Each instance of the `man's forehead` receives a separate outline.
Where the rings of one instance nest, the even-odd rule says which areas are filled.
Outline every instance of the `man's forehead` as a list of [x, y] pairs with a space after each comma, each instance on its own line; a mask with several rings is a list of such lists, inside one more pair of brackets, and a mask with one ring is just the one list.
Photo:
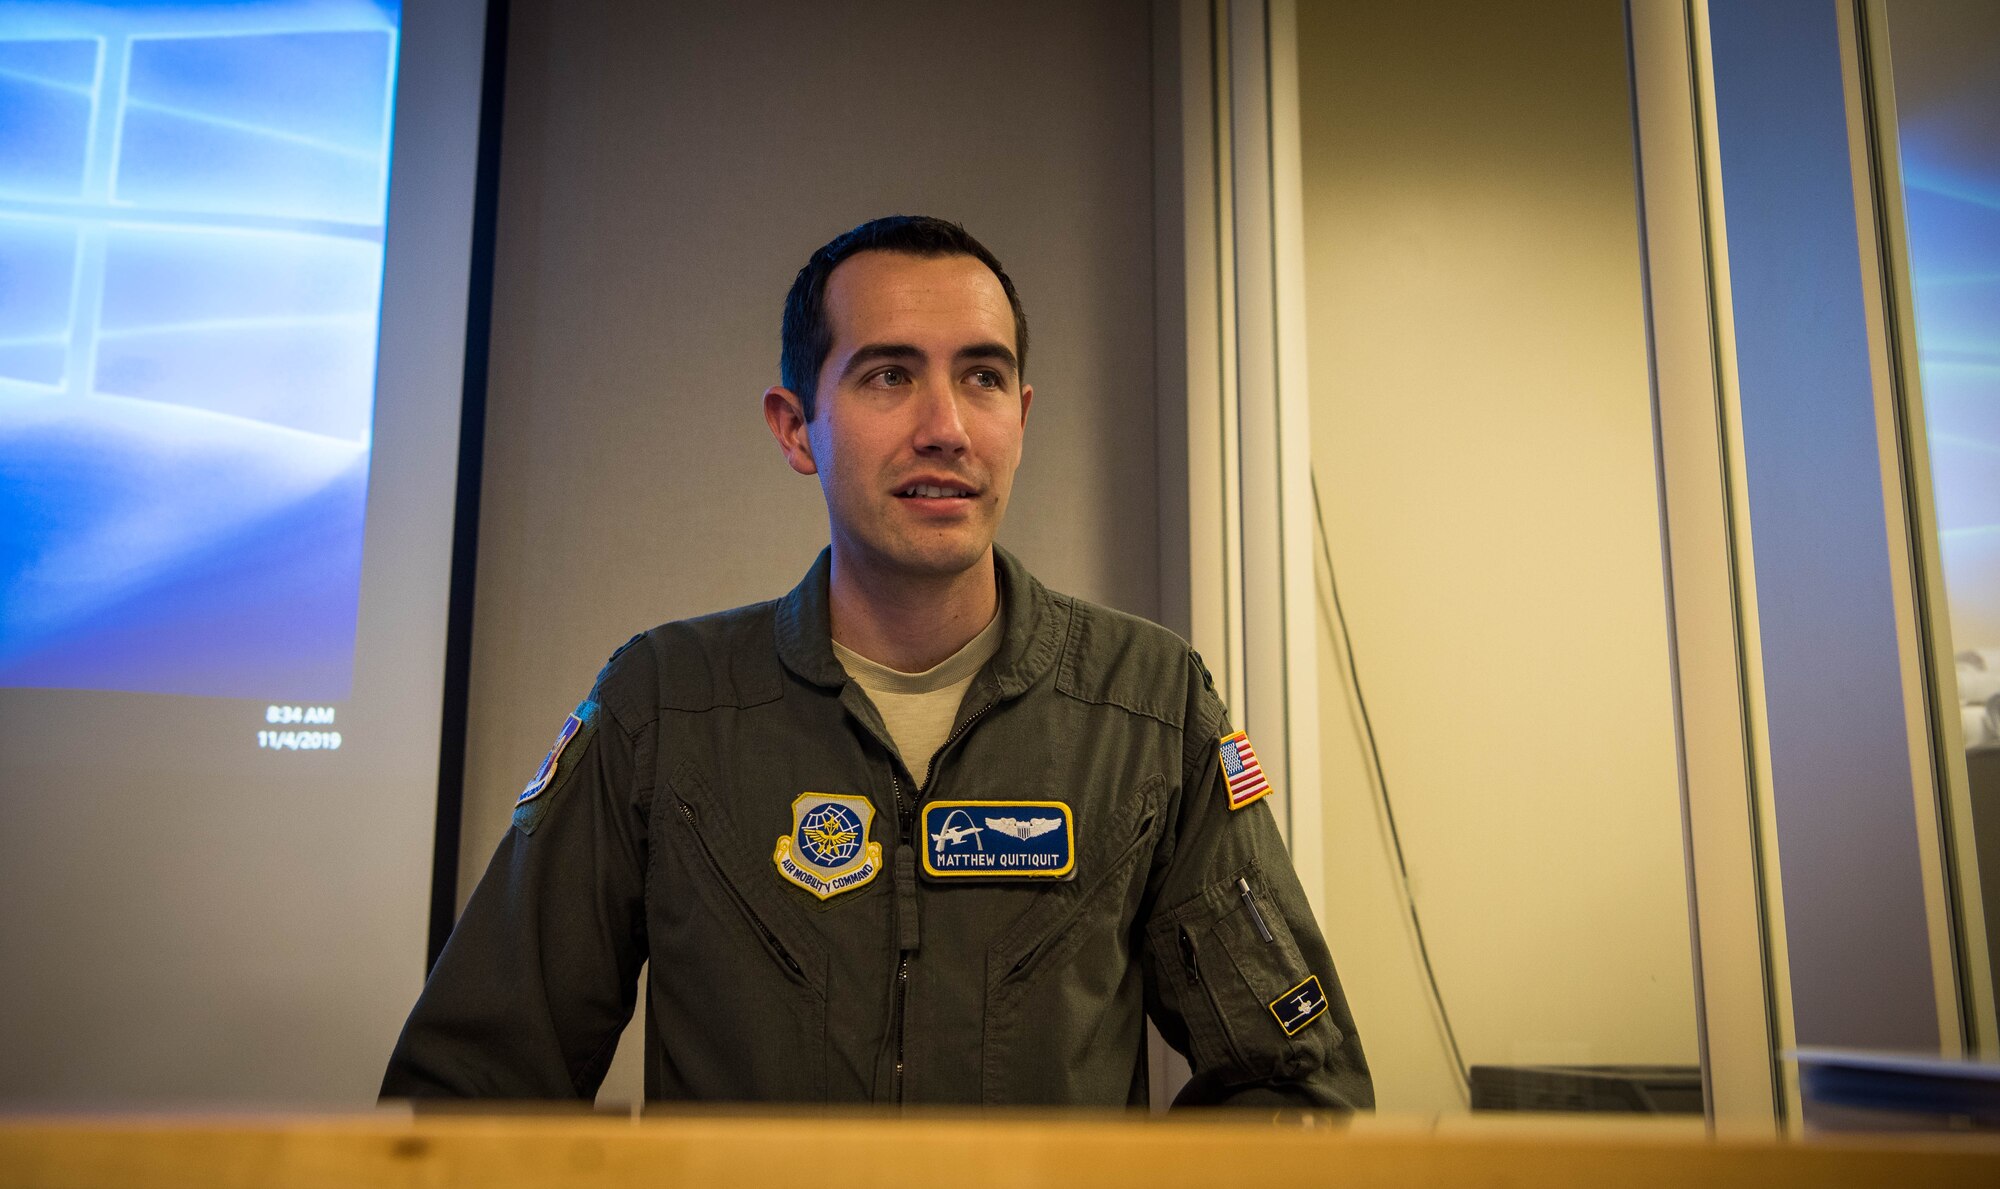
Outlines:
[[906, 342], [928, 334], [988, 339], [1014, 345], [1016, 337], [1012, 308], [996, 275], [976, 257], [965, 255], [926, 256], [872, 249], [847, 258], [834, 269], [827, 281], [827, 308], [835, 353], [891, 338]]

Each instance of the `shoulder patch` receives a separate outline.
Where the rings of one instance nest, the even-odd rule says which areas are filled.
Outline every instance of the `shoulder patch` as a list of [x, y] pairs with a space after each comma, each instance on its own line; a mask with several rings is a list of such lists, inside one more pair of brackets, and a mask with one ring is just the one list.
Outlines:
[[1218, 744], [1222, 768], [1227, 784], [1229, 808], [1234, 812], [1270, 794], [1273, 790], [1264, 773], [1245, 732], [1238, 731], [1221, 739]]
[[[587, 698], [566, 719], [555, 740], [531, 779], [518, 795], [513, 824], [530, 834], [546, 814], [555, 789], [559, 788], [558, 776], [564, 772], [562, 761], [573, 743], [581, 736], [586, 738], [595, 731], [599, 714], [599, 704]], [[568, 771], [575, 771], [573, 762]]]
[[1326, 1012], [1329, 1004], [1316, 975], [1310, 975], [1305, 979], [1266, 1005], [1286, 1035], [1294, 1035]]

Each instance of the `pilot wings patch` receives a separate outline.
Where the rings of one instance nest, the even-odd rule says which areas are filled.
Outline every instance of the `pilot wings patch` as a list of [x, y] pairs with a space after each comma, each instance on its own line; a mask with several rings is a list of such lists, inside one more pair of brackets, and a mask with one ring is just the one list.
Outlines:
[[984, 819], [986, 827], [1023, 841], [1038, 837], [1062, 826], [1064, 819], [1056, 816], [1021, 819], [1010, 817], [988, 817]]

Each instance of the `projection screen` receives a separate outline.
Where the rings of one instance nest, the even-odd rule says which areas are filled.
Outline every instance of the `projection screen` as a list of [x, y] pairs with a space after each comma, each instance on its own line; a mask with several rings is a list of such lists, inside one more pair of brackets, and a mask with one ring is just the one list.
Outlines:
[[484, 0], [264, 0], [182, 3], [0, 3], [0, 805], [0, 1101], [15, 1106], [366, 1105], [423, 974], [436, 808], [486, 21]]

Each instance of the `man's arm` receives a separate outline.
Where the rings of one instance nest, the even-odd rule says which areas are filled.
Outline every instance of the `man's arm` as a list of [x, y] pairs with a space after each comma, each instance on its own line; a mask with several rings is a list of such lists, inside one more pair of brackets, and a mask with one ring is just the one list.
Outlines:
[[1232, 811], [1218, 744], [1231, 730], [1199, 660], [1190, 653], [1191, 687], [1181, 792], [1170, 850], [1155, 871], [1145, 950], [1149, 1011], [1169, 1043], [1189, 1058], [1194, 1075], [1175, 1104], [1275, 1104], [1354, 1109], [1373, 1107], [1372, 1082], [1334, 965], [1264, 799]]
[[380, 1094], [389, 1097], [593, 1098], [635, 1005], [637, 976], [646, 953], [643, 883], [650, 764], [643, 762], [651, 731], [632, 731], [605, 702], [605, 676], [579, 712], [580, 727], [563, 748], [543, 790], [522, 802], [425, 986], [390, 1059]]

